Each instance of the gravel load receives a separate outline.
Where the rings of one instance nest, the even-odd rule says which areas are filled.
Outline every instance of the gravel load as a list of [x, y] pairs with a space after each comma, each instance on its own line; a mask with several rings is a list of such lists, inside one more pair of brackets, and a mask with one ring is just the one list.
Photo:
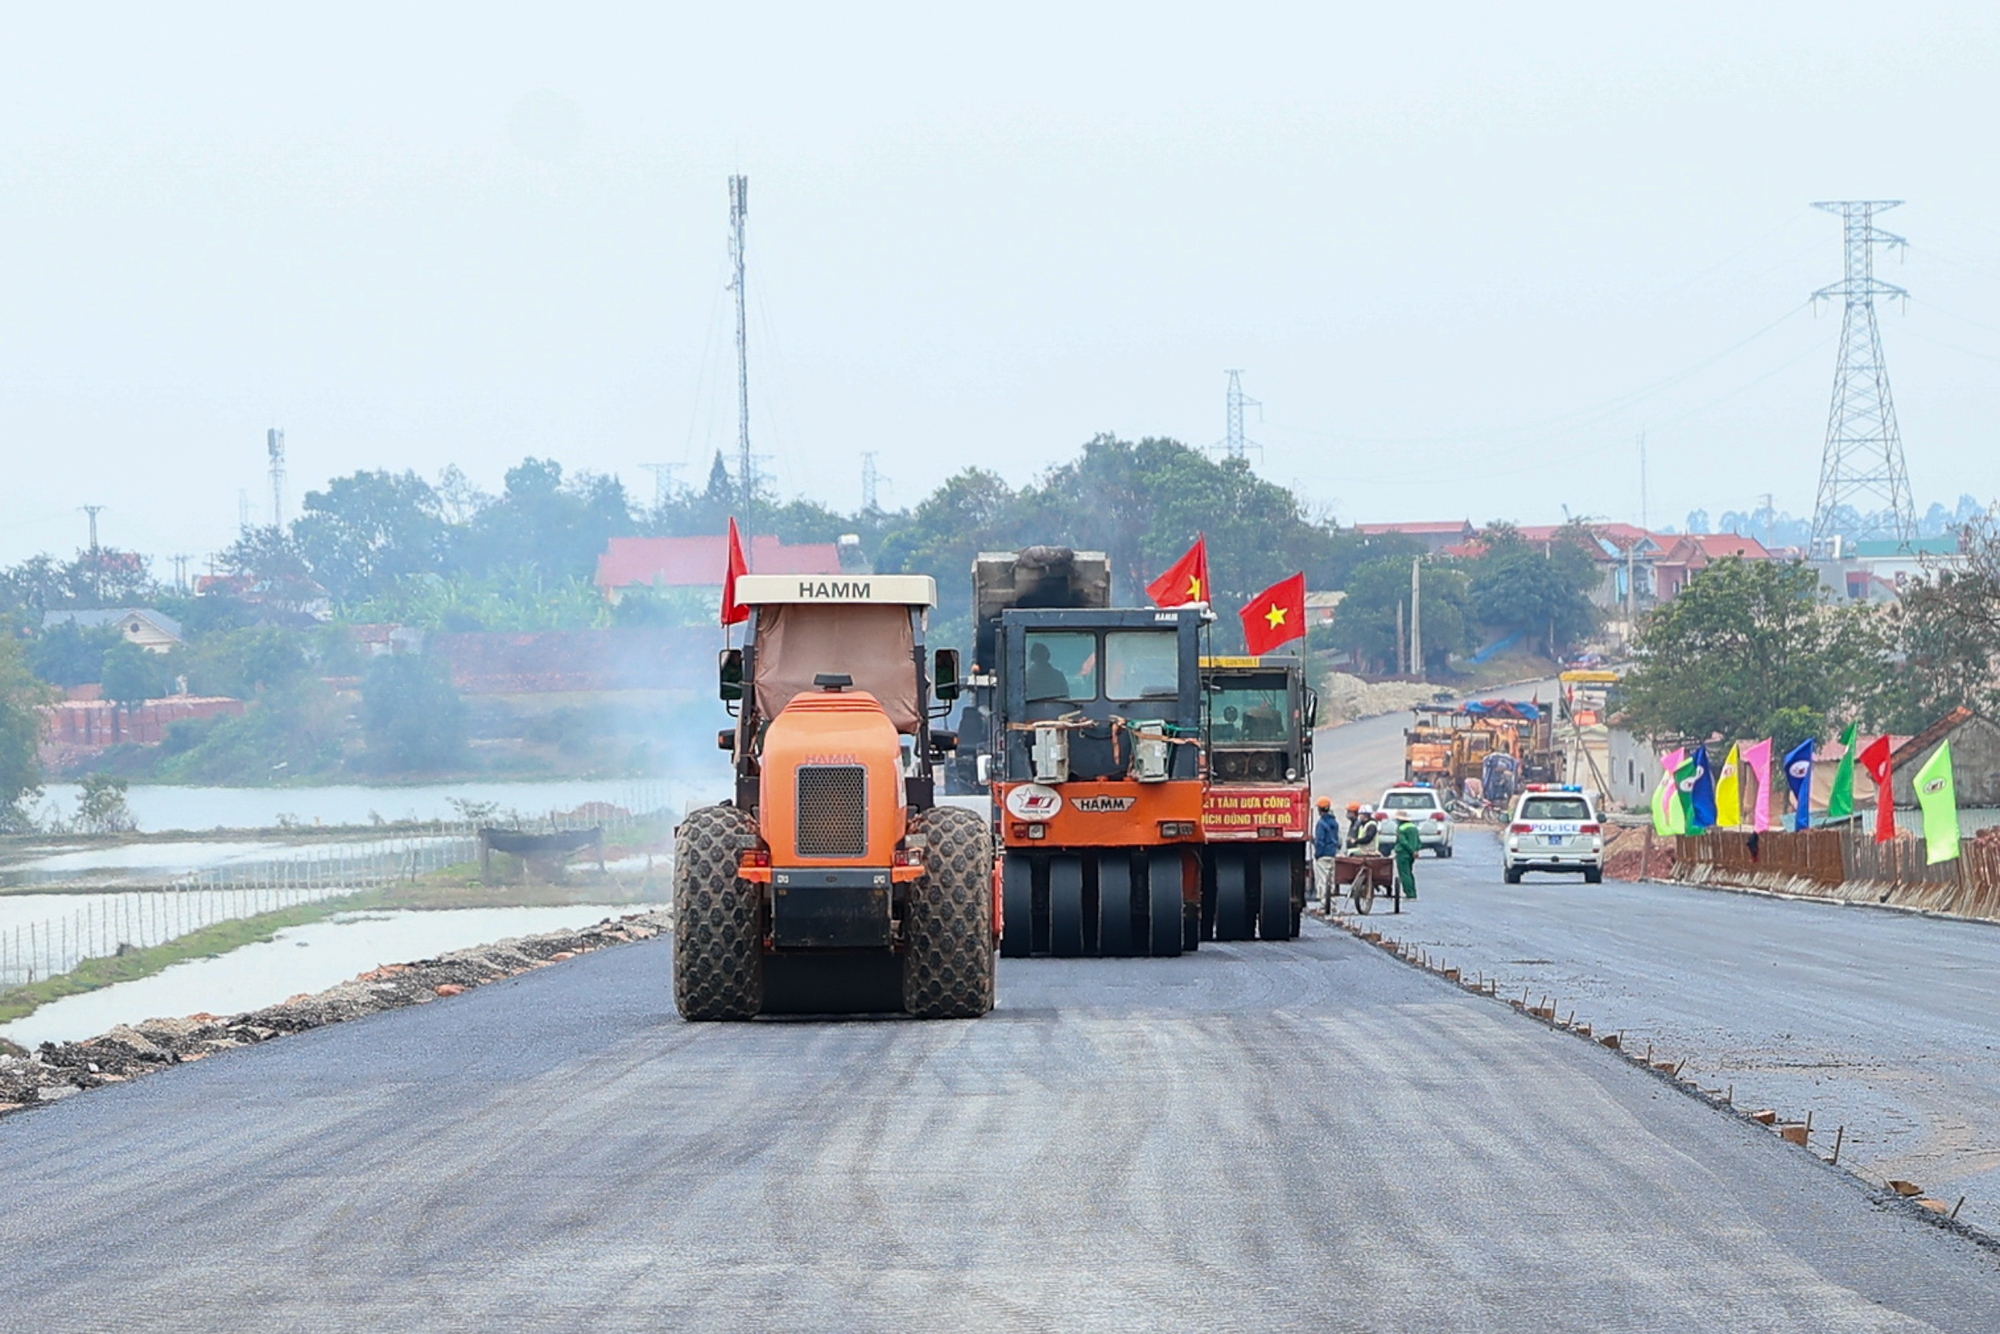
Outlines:
[[430, 1002], [613, 945], [653, 938], [669, 928], [670, 914], [658, 911], [605, 920], [585, 928], [507, 939], [414, 962], [381, 966], [319, 993], [298, 995], [263, 1009], [230, 1016], [201, 1013], [185, 1017], [148, 1019], [81, 1042], [45, 1043], [25, 1056], [0, 1054], [0, 1115], [223, 1052], [390, 1009]]

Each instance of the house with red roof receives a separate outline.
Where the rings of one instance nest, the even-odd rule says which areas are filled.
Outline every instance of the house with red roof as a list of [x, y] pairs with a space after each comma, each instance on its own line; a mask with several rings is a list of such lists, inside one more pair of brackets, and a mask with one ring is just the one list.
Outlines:
[[1470, 541], [1478, 530], [1467, 520], [1436, 522], [1362, 523], [1354, 526], [1357, 532], [1368, 537], [1394, 535], [1409, 537], [1423, 543], [1428, 554], [1435, 555], [1454, 545]]

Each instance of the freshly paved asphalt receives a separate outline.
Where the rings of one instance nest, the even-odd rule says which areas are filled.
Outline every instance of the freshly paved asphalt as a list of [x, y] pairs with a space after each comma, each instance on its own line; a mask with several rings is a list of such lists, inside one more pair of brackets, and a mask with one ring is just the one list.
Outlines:
[[1963, 1220], [2000, 1236], [2000, 924], [1929, 918], [1872, 908], [1780, 899], [1660, 883], [1583, 885], [1579, 877], [1529, 874], [1519, 886], [1503, 883], [1494, 834], [1461, 828], [1455, 860], [1419, 862], [1420, 900], [1401, 916], [1377, 919], [1389, 933], [1538, 1001], [1544, 996], [1599, 1030], [1623, 1030], [1629, 1046], [1651, 1044], [1662, 1059], [1689, 1059], [1688, 1073], [1710, 1088], [1733, 1088], [1736, 1102], [1802, 1120], [1812, 1112], [1815, 1145], [1829, 1155], [1843, 1126], [1842, 1162], [1875, 1180], [1905, 1178], [1953, 1204], [1964, 1195]]
[[1595, 1046], [1548, 1030], [1316, 924], [1296, 943], [1213, 946], [1175, 961], [1007, 961], [999, 1011], [982, 1021], [684, 1025], [669, 1009], [667, 942], [613, 948], [447, 1000], [245, 1049], [0, 1121], [0, 1246], [8, 1270], [0, 1326], [10, 1330], [735, 1329], [1891, 1330], [2000, 1328], [1996, 1255], [1886, 1203], [1772, 1134], [1700, 1104]]

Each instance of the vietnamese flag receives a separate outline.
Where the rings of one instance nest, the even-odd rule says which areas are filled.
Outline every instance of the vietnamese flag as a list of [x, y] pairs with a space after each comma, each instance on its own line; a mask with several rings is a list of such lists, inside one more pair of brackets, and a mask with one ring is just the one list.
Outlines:
[[1157, 606], [1165, 608], [1195, 603], [1204, 603], [1210, 600], [1210, 586], [1205, 534], [1202, 534], [1184, 556], [1147, 587], [1148, 595]]
[[1890, 736], [1884, 735], [1879, 737], [1860, 753], [1859, 760], [1877, 786], [1877, 819], [1873, 841], [1880, 843], [1893, 840], [1897, 835], [1894, 815], [1892, 749]]
[[1270, 587], [1251, 601], [1240, 613], [1248, 654], [1262, 655], [1287, 642], [1304, 637], [1307, 631], [1305, 606], [1306, 590], [1304, 573], [1299, 573]]
[[748, 566], [736, 520], [732, 515], [728, 525], [726, 568], [721, 601], [721, 624], [725, 627], [748, 620], [751, 609], [737, 603], [735, 596], [737, 579], [748, 572]]

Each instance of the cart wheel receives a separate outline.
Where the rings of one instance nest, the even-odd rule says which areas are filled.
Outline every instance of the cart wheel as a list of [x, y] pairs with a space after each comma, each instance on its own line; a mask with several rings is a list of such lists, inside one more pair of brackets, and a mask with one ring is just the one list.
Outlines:
[[1374, 888], [1372, 874], [1368, 868], [1362, 867], [1357, 873], [1350, 885], [1350, 897], [1356, 912], [1361, 915], [1367, 915], [1371, 912], [1374, 899]]

